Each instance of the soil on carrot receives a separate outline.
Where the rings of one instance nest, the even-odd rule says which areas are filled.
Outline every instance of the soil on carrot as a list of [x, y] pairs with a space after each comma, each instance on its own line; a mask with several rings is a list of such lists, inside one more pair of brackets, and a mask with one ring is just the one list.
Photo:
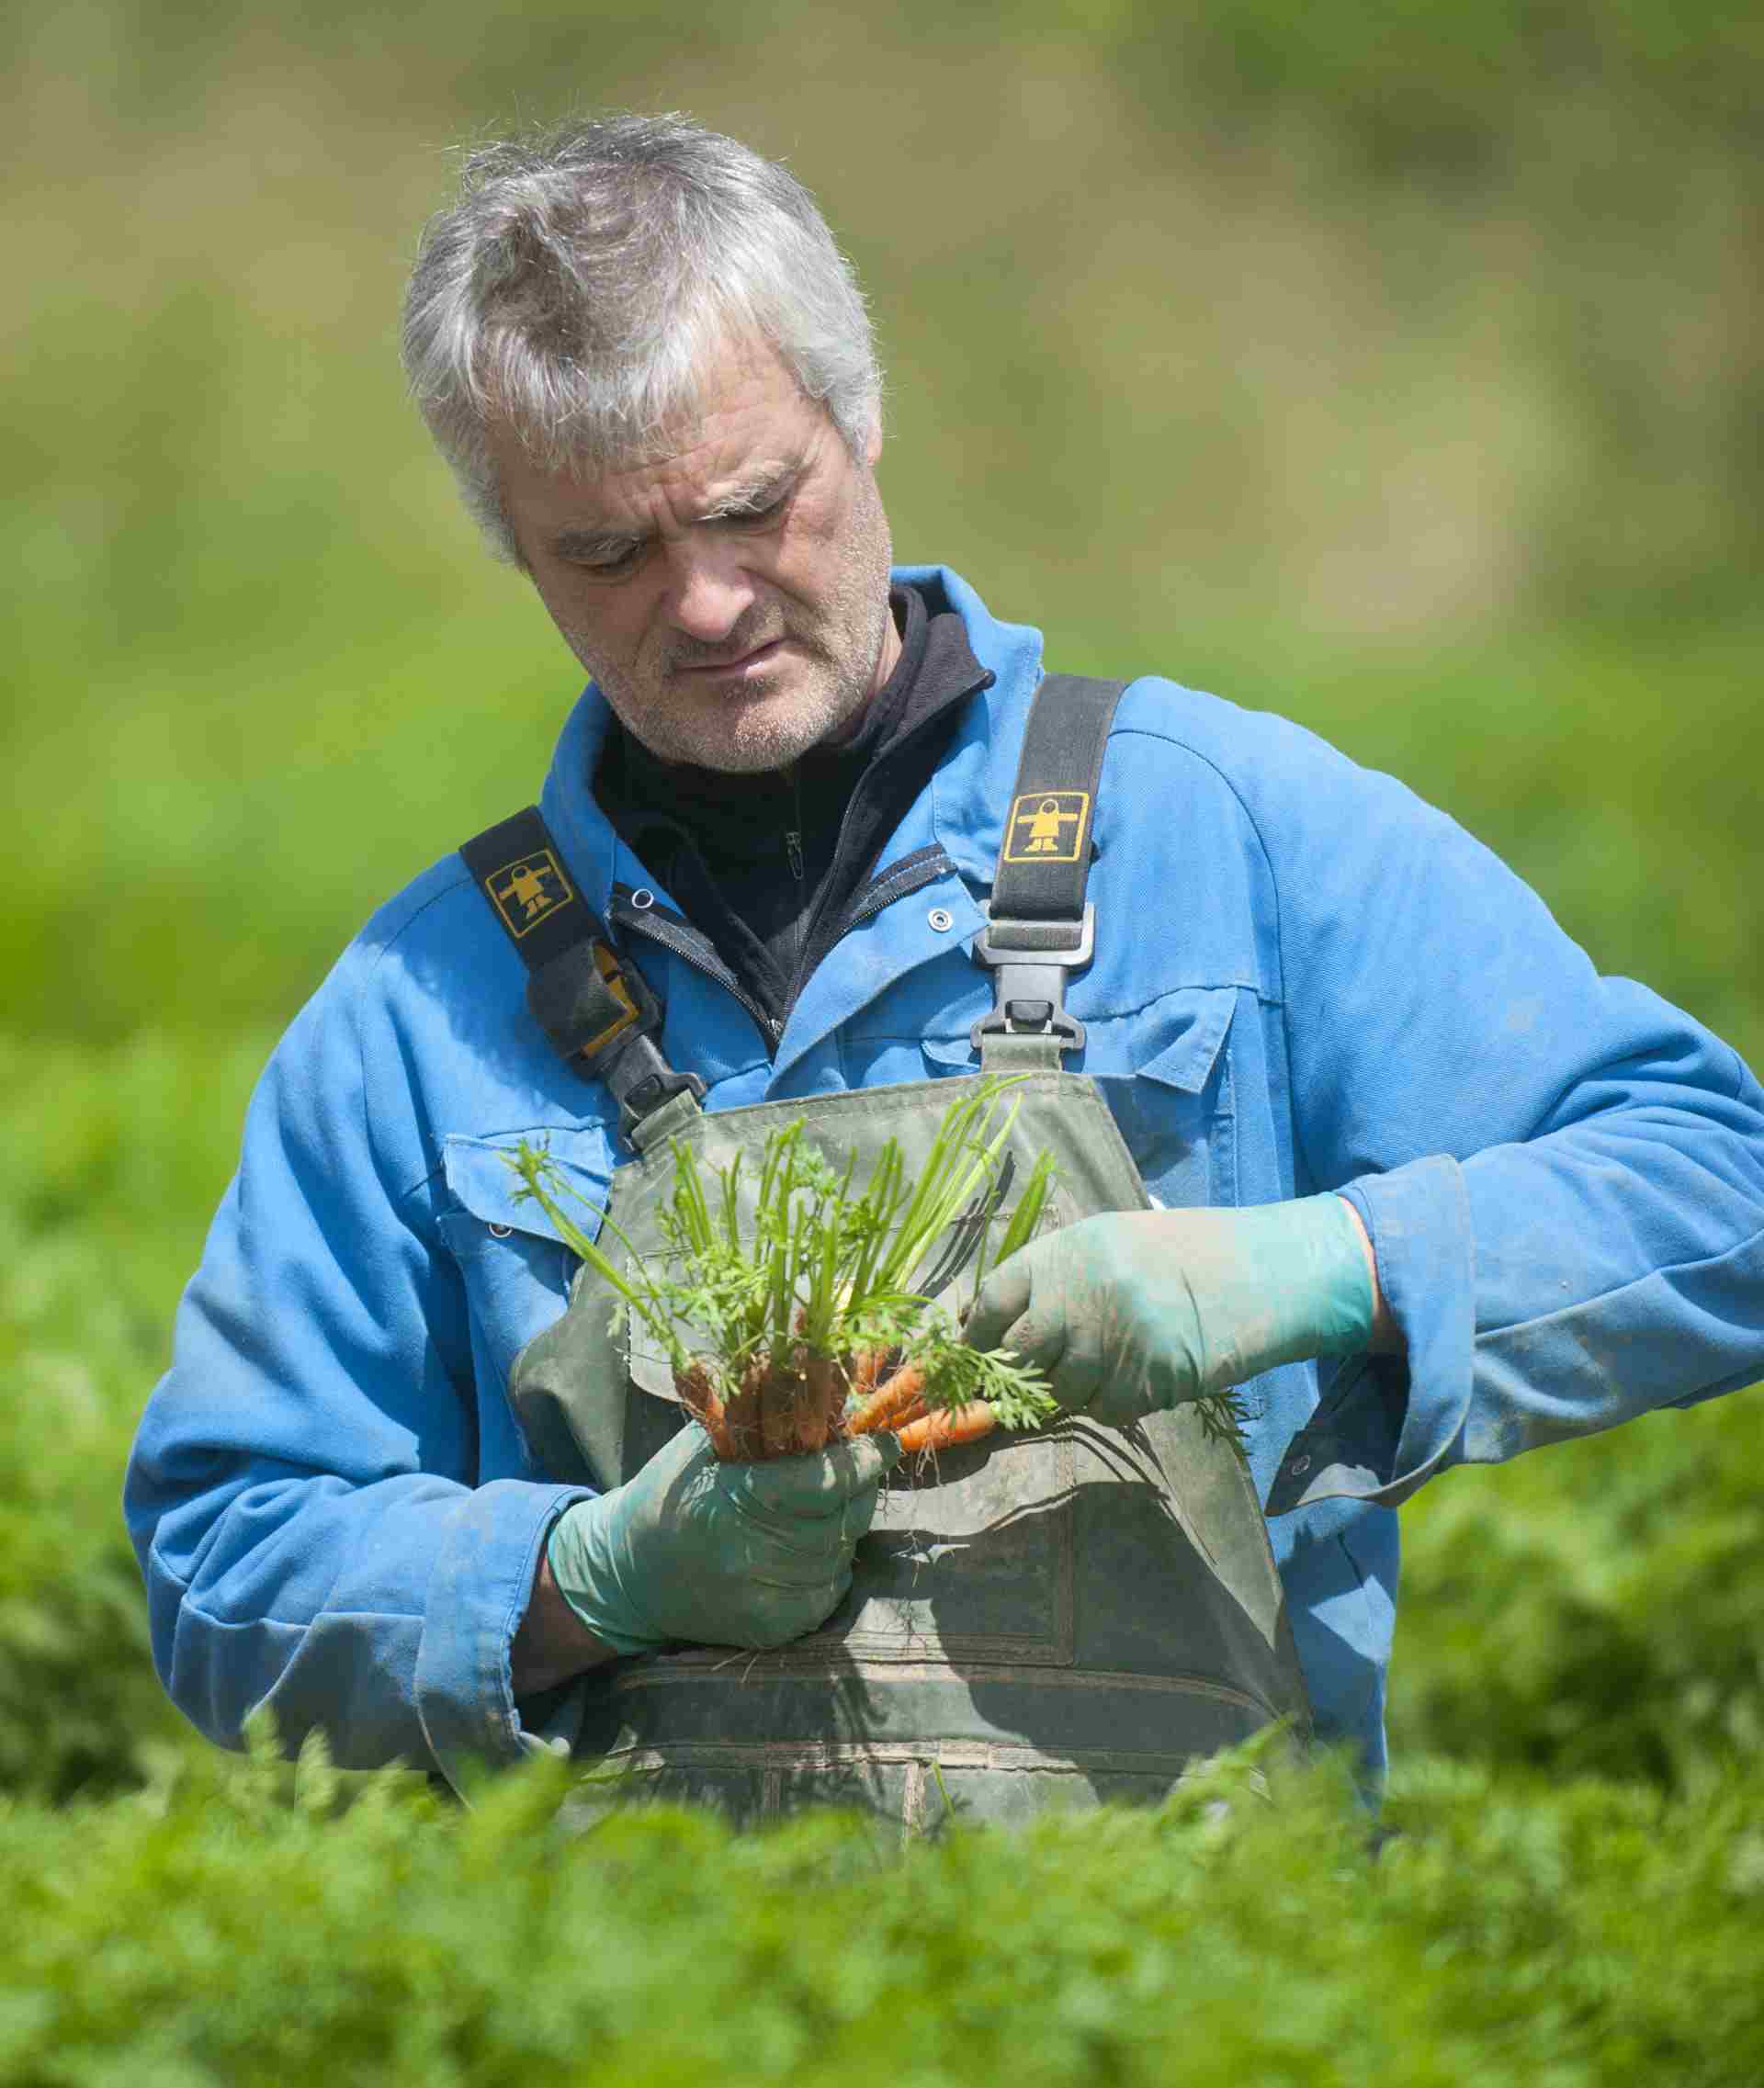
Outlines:
[[887, 1431], [895, 1433], [907, 1458], [933, 1459], [938, 1451], [980, 1440], [999, 1425], [991, 1405], [980, 1399], [934, 1407], [927, 1403], [925, 1371], [912, 1363], [901, 1363], [876, 1384], [873, 1351], [843, 1359], [796, 1355], [782, 1368], [771, 1360], [751, 1361], [732, 1399], [720, 1398], [702, 1360], [696, 1360], [674, 1378], [682, 1401], [703, 1425], [720, 1458], [727, 1462], [755, 1462], [824, 1449], [831, 1441]]

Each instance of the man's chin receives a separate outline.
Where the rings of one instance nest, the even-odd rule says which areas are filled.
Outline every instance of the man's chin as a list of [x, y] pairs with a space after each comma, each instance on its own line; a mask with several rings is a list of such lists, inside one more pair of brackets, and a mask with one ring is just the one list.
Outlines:
[[826, 738], [830, 729], [823, 720], [812, 723], [729, 720], [728, 729], [707, 741], [697, 754], [687, 757], [698, 765], [734, 773], [759, 773], [787, 766]]
[[665, 759], [732, 773], [760, 773], [784, 767], [825, 740], [837, 739], [848, 729], [862, 704], [842, 706], [816, 695], [758, 687], [720, 691], [715, 711], [707, 717], [695, 705], [690, 729], [668, 734], [669, 746], [653, 748]]

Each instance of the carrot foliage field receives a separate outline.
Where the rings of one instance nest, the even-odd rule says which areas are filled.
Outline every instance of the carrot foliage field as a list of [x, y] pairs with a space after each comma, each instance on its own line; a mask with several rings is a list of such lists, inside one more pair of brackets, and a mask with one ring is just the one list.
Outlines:
[[341, 1816], [323, 1765], [309, 1759], [288, 1793], [275, 1768], [222, 1776], [206, 1765], [119, 1803], [0, 1816], [0, 1890], [18, 1917], [0, 1980], [0, 2079], [92, 2088], [138, 2082], [275, 2088], [291, 2080], [450, 2088], [537, 2079], [650, 2083], [1089, 2082], [1505, 2084], [1614, 2088], [1645, 2079], [1749, 2088], [1764, 2061], [1755, 1946], [1764, 1913], [1764, 1780], [1755, 1767], [1707, 1804], [1621, 1784], [1522, 1785], [1460, 1766], [1410, 1774], [1388, 1808], [1395, 1833], [1375, 1850], [1356, 1801], [1325, 1768], [1296, 1778], [1237, 1756], [1217, 1763], [1159, 1811], [1051, 1817], [1016, 1833], [956, 1828], [904, 1857], [838, 1814], [741, 1839], [707, 1816], [670, 1811], [594, 1822], [572, 1816], [566, 1777], [543, 1771], [506, 1779], [466, 1816], [381, 1782]]
[[1057, 1818], [1010, 1835], [954, 1821], [905, 1852], [838, 1816], [738, 1839], [707, 1816], [599, 1816], [546, 1766], [449, 1806], [410, 1776], [363, 1779], [216, 1754], [169, 1709], [150, 1670], [140, 1582], [118, 1512], [122, 1464], [266, 1053], [358, 922], [414, 871], [533, 796], [577, 676], [519, 579], [484, 559], [401, 395], [393, 349], [400, 278], [460, 138], [580, 104], [684, 108], [787, 157], [828, 205], [871, 288], [890, 378], [881, 478], [902, 558], [947, 559], [1074, 671], [1158, 672], [1299, 719], [1444, 807], [1525, 875], [1602, 969], [1643, 977], [1764, 1066], [1759, 417], [1764, 391], [1757, 11], [1618, 0], [1560, 6], [1018, 0], [962, 11], [730, 3], [692, 24], [633, 2], [407, 0], [377, 15], [77, 0], [0, 25], [0, 539], [12, 596], [0, 666], [0, 2084], [484, 2083], [521, 2081], [1167, 2082], [1298, 2088], [1748, 2084], [1764, 2079], [1764, 1397], [1758, 1390], [1431, 1485], [1404, 1511], [1406, 1563], [1390, 1713], [1395, 1771], [1379, 1838], [1337, 1766], [1234, 1757], [1152, 1813]]

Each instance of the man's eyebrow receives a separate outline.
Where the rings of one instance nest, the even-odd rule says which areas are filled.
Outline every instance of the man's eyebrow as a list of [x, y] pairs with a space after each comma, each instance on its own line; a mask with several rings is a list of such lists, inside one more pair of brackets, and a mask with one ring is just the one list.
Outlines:
[[[787, 495], [803, 472], [801, 460], [763, 466], [701, 512], [696, 520], [709, 522], [763, 512]], [[647, 542], [651, 533], [583, 527], [563, 527], [550, 538], [549, 548], [558, 559], [590, 563], [616, 557]]]
[[641, 536], [628, 531], [600, 531], [583, 528], [564, 528], [550, 538], [549, 549], [560, 559], [590, 562], [619, 554], [643, 541]]
[[737, 485], [703, 514], [701, 520], [710, 521], [739, 514], [761, 512], [788, 493], [803, 469], [799, 460], [761, 467], [747, 480]]

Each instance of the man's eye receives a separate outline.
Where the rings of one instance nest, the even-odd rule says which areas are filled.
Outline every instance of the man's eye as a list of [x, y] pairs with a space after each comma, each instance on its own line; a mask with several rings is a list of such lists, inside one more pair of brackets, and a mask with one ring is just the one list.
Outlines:
[[594, 577], [614, 577], [637, 564], [641, 547], [635, 545], [629, 545], [621, 549], [578, 561], [581, 570]]

